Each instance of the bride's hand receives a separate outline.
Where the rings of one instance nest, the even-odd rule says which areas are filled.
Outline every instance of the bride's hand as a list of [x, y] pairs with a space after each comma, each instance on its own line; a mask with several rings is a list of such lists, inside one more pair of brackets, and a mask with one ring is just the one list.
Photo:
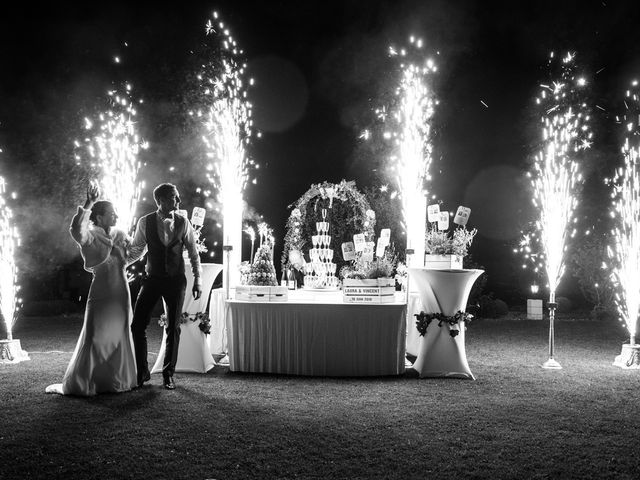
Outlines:
[[91, 208], [98, 198], [100, 194], [100, 191], [98, 185], [92, 181], [87, 187], [85, 205], [85, 209]]

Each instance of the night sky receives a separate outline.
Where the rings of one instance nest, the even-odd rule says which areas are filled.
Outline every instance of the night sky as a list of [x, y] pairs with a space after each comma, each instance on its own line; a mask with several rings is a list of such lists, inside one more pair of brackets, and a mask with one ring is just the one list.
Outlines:
[[[548, 53], [573, 51], [588, 80], [593, 103], [598, 105], [592, 124], [596, 137], [592, 156], [606, 159], [584, 169], [592, 178], [609, 174], [618, 161], [614, 121], [626, 84], [640, 72], [640, 11], [636, 1], [363, 1], [314, 1], [105, 3], [80, 7], [62, 2], [36, 8], [24, 2], [1, 16], [0, 23], [0, 141], [2, 168], [5, 177], [36, 160], [37, 151], [18, 146], [26, 140], [44, 137], [65, 152], [80, 130], [82, 117], [92, 113], [113, 81], [129, 80], [145, 103], [139, 112], [140, 130], [152, 147], [144, 153], [148, 185], [173, 180], [185, 189], [196, 185], [202, 174], [192, 162], [193, 140], [179, 120], [184, 80], [193, 63], [193, 53], [204, 39], [204, 25], [213, 10], [218, 11], [245, 53], [249, 72], [257, 84], [248, 92], [254, 105], [253, 120], [263, 137], [254, 141], [249, 154], [261, 165], [255, 186], [247, 188], [247, 202], [274, 227], [277, 241], [282, 241], [289, 206], [314, 183], [355, 179], [359, 188], [391, 183], [378, 172], [373, 172], [359, 137], [382, 89], [389, 88], [392, 72], [385, 68], [388, 45], [405, 45], [409, 34], [420, 36], [439, 67], [434, 86], [440, 103], [434, 117], [432, 182], [429, 188], [449, 211], [462, 204], [472, 208], [470, 225], [480, 231], [471, 251], [476, 261], [487, 267], [491, 289], [499, 290], [512, 283], [520, 261], [510, 252], [523, 221], [531, 217], [530, 194], [522, 174], [529, 168], [533, 145], [539, 133], [532, 108], [540, 83], [545, 80]], [[22, 197], [39, 195], [30, 189], [29, 177], [22, 173], [14, 186]], [[122, 56], [122, 64], [113, 64], [114, 55]], [[80, 197], [69, 200], [72, 206], [84, 200]], [[179, 173], [169, 173], [168, 166], [176, 166]], [[603, 210], [609, 200], [602, 197]]]

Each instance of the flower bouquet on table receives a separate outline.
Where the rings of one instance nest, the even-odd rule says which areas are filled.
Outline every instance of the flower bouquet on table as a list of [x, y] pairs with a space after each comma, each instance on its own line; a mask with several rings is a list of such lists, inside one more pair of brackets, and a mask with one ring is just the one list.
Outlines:
[[366, 241], [364, 234], [354, 235], [354, 242], [347, 242], [342, 245], [343, 257], [351, 262], [340, 270], [343, 287], [343, 301], [347, 303], [389, 303], [395, 301], [395, 280], [393, 276], [397, 260], [393, 247], [389, 245], [390, 229], [383, 229], [377, 243], [372, 241]]
[[[199, 254], [208, 252], [208, 249], [205, 243], [205, 238], [202, 231], [206, 214], [206, 209], [199, 207], [194, 207], [192, 211], [190, 222], [193, 228], [196, 248]], [[183, 217], [188, 218], [187, 210], [178, 210], [177, 213]], [[185, 249], [182, 254], [187, 258], [188, 254]]]
[[194, 229], [194, 236], [196, 247], [198, 253], [206, 253], [208, 252], [208, 248], [206, 247], [204, 235], [203, 237], [202, 233], [202, 229], [203, 228], [199, 227]]
[[249, 274], [251, 270], [251, 265], [249, 261], [242, 261], [239, 267], [240, 275], [240, 279], [241, 285], [245, 285], [248, 283], [249, 275]]
[[395, 279], [397, 285], [399, 285], [402, 291], [406, 291], [407, 282], [408, 276], [408, 269], [406, 265], [402, 262], [398, 262], [396, 266], [396, 270]]
[[477, 232], [477, 229], [467, 230], [466, 226], [470, 213], [470, 208], [459, 206], [453, 222], [458, 226], [449, 232], [449, 212], [439, 210], [439, 204], [428, 206], [429, 223], [425, 235], [425, 267], [429, 269], [463, 269], [463, 258], [467, 255], [468, 251]]

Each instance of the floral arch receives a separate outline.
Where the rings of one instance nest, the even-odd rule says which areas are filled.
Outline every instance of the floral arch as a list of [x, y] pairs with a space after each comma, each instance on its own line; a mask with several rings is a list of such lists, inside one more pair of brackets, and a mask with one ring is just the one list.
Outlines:
[[376, 218], [365, 195], [358, 191], [354, 181], [347, 181], [343, 180], [337, 184], [326, 182], [318, 184], [312, 184], [308, 191], [293, 204], [288, 207], [293, 208], [287, 221], [283, 252], [281, 262], [283, 273], [290, 265], [299, 271], [302, 267], [303, 261], [309, 261], [308, 250], [312, 246], [311, 237], [316, 234], [316, 222], [322, 221], [322, 210], [326, 208], [327, 214], [326, 221], [330, 222], [331, 247], [334, 251], [333, 262], [337, 264], [337, 272], [346, 264], [342, 256], [341, 244], [353, 240], [353, 234], [364, 233], [367, 240], [373, 240]]

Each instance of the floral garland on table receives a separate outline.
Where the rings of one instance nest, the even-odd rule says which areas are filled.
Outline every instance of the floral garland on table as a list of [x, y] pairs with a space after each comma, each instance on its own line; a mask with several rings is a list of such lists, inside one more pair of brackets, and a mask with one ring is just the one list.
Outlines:
[[[199, 321], [199, 329], [206, 335], [210, 334], [211, 326], [210, 319], [207, 313], [201, 312], [194, 314], [188, 314], [187, 312], [183, 312], [179, 319], [179, 324], [185, 324], [189, 321], [196, 322], [194, 321]], [[165, 328], [168, 326], [168, 320], [166, 314], [162, 313], [158, 321], [159, 326]]]
[[341, 242], [350, 241], [354, 233], [363, 233], [369, 238], [374, 237], [375, 215], [366, 197], [357, 190], [355, 182], [343, 180], [337, 184], [325, 182], [318, 184], [312, 184], [308, 191], [293, 204], [288, 206], [293, 208], [287, 222], [281, 264], [284, 272], [290, 265], [299, 270], [305, 264], [304, 254], [311, 242], [311, 237], [317, 232], [315, 223], [322, 220], [320, 216], [322, 209], [328, 209], [330, 213], [332, 244], [335, 256], [333, 261], [340, 267], [347, 263], [342, 259]]
[[434, 313], [426, 313], [422, 311], [418, 314], [413, 314], [417, 318], [416, 327], [421, 336], [424, 336], [431, 321], [436, 320], [438, 321], [438, 326], [441, 327], [443, 323], [448, 323], [450, 331], [450, 337], [454, 337], [459, 334], [460, 322], [463, 321], [469, 323], [473, 319], [473, 315], [465, 312], [459, 311], [452, 316], [447, 316], [440, 312]]

